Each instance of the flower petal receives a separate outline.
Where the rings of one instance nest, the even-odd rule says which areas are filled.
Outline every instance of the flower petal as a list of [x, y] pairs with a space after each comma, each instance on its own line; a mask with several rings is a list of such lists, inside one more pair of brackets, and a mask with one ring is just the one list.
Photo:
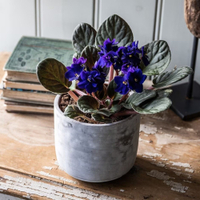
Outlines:
[[76, 78], [75, 74], [73, 70], [73, 69], [70, 70], [65, 73], [65, 78], [69, 80], [70, 81], [77, 79]]

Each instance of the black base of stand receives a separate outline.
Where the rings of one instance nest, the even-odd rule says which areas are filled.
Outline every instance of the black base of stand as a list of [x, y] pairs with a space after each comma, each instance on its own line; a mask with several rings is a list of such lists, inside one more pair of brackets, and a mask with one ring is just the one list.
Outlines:
[[172, 101], [172, 107], [171, 105], [172, 110], [184, 120], [188, 120], [194, 118], [198, 116], [200, 116], [200, 85], [196, 82], [194, 80], [193, 85], [193, 94], [191, 99], [186, 99], [186, 96], [188, 87], [188, 83], [183, 84], [172, 87], [173, 91], [171, 95], [170, 94], [170, 98]]

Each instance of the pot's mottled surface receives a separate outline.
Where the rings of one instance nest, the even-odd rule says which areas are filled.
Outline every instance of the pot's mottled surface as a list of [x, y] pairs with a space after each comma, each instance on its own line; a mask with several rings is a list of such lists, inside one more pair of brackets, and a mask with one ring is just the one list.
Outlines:
[[184, 9], [185, 21], [187, 25], [188, 28], [194, 36], [200, 38], [200, 0], [185, 0], [184, 3]]
[[102, 182], [117, 179], [125, 174], [133, 167], [136, 157], [138, 145], [140, 118], [139, 114], [130, 117], [125, 120], [111, 124], [93, 124], [81, 123], [66, 117], [62, 113], [59, 108], [58, 103], [60, 96], [58, 95], [55, 99], [54, 105], [55, 135], [55, 145], [57, 158], [60, 168], [75, 178], [85, 181], [92, 182]]

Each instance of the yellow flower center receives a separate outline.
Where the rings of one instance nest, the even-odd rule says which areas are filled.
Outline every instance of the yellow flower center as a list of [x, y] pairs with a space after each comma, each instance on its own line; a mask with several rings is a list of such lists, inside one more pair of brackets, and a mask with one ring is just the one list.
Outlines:
[[137, 81], [138, 83], [138, 79], [137, 78], [134, 79], [136, 83]]
[[129, 57], [132, 57], [132, 55], [129, 55]]
[[126, 85], [127, 85], [127, 81], [123, 81], [123, 84]]

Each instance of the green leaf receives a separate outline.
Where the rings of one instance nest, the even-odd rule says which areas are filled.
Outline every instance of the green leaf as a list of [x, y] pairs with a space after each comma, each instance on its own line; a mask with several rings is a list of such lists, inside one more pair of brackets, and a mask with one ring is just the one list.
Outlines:
[[75, 29], [73, 33], [72, 42], [72, 44], [75, 50], [79, 53], [81, 53], [84, 48], [88, 45], [94, 45], [95, 43], [96, 30], [90, 25], [86, 23], [81, 23], [83, 24], [79, 24]]
[[164, 71], [168, 66], [171, 60], [171, 53], [168, 45], [167, 42], [166, 42], [162, 40], [157, 40], [159, 41], [154, 41], [144, 46], [144, 50], [145, 50], [148, 57], [149, 62], [150, 62], [148, 66], [147, 66], [143, 69], [143, 73], [146, 75], [157, 75]]
[[93, 112], [92, 117], [95, 121], [106, 123], [112, 123], [112, 120], [111, 119], [104, 116], [100, 114], [94, 113]]
[[151, 101], [143, 106], [139, 107], [141, 106], [136, 106], [133, 104], [132, 103], [132, 107], [137, 113], [144, 114], [153, 114], [158, 113], [167, 109], [171, 106], [172, 102], [171, 104], [170, 98], [169, 100], [167, 97], [162, 97], [164, 98], [158, 98], [152, 101]]
[[168, 89], [164, 90], [157, 90], [157, 92], [158, 96], [162, 98], [163, 97], [167, 97], [171, 94], [173, 90], [171, 89]]
[[101, 108], [103, 109], [99, 109], [96, 113], [102, 115], [109, 117], [109, 116], [113, 114], [111, 111], [105, 108]]
[[84, 113], [92, 113], [97, 112], [98, 108], [99, 108], [99, 104], [97, 100], [93, 97], [87, 95], [83, 95], [85, 96], [81, 96], [78, 100], [77, 103], [78, 107], [80, 110], [81, 111]]
[[138, 106], [142, 103], [149, 99], [154, 98], [156, 96], [156, 92], [152, 90], [145, 90], [141, 93], [137, 93], [135, 92], [129, 96], [126, 100], [122, 105], [127, 109], [132, 109], [132, 104], [136, 106]]
[[110, 105], [111, 101], [110, 99], [106, 99], [105, 102], [105, 106], [108, 107]]
[[74, 105], [68, 105], [65, 110], [64, 113], [64, 115], [68, 117], [73, 119], [78, 116], [84, 116], [84, 113], [80, 111], [78, 107]]
[[112, 113], [113, 114], [120, 111], [122, 107], [122, 105], [119, 105], [117, 102], [116, 104], [112, 104], [114, 105], [110, 108], [110, 110]]
[[123, 96], [123, 95], [117, 92], [117, 93], [113, 100], [116, 101], [120, 100]]
[[60, 94], [68, 92], [71, 84], [72, 83], [65, 78], [65, 74], [67, 71], [66, 67], [60, 62], [55, 59], [51, 58], [47, 58], [39, 63], [37, 66], [36, 71], [38, 78], [38, 79], [43, 86], [47, 89], [54, 93]]
[[95, 113], [103, 115], [107, 117], [109, 117], [113, 114], [117, 112], [121, 109], [122, 106], [117, 104], [113, 105], [110, 109], [104, 108], [100, 109]]
[[182, 67], [180, 68], [175, 68], [172, 70], [168, 72], [168, 71], [162, 73], [153, 80], [153, 86], [154, 88], [158, 88], [170, 85], [183, 79], [188, 76], [188, 75], [192, 73], [192, 69], [189, 67]]
[[116, 93], [115, 89], [117, 86], [117, 85], [114, 80], [114, 78], [109, 84], [107, 89], [107, 93], [108, 95], [111, 99], [115, 99], [116, 95], [117, 97], [117, 91]]
[[129, 26], [127, 23], [125, 23], [127, 22], [117, 15], [114, 15], [110, 17], [105, 21], [103, 22], [98, 31], [96, 37], [96, 41], [95, 41], [97, 48], [99, 45], [103, 45], [104, 41], [109, 38], [111, 40], [115, 39], [119, 46], [125, 46], [130, 43], [133, 42], [133, 34]]
[[95, 63], [99, 58], [99, 53], [98, 55], [99, 50], [95, 47], [91, 46], [86, 46], [83, 50], [81, 54], [81, 57], [83, 57], [87, 59], [86, 63], [86, 67], [87, 65], [90, 69], [90, 71], [93, 67]]

